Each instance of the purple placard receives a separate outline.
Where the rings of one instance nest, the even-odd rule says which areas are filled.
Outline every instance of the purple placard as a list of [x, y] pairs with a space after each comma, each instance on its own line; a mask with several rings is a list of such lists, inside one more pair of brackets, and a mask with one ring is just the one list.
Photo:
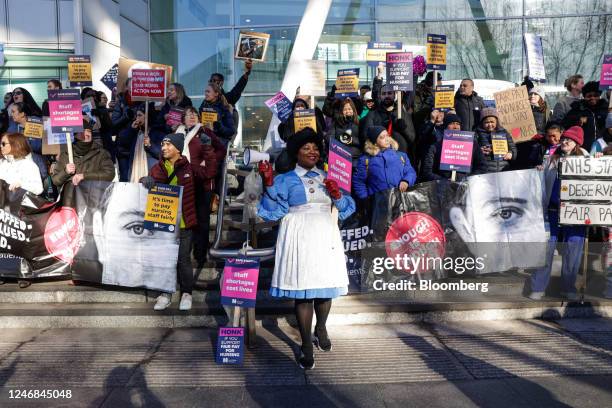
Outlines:
[[612, 89], [612, 54], [608, 54], [610, 55], [605, 55], [603, 59], [603, 63], [601, 68], [600, 85], [600, 89], [605, 91], [606, 90]]
[[350, 194], [351, 190], [352, 160], [352, 155], [343, 144], [336, 140], [332, 139], [330, 142], [330, 147], [328, 159], [328, 178], [336, 181], [340, 189], [342, 189], [345, 193]]
[[80, 91], [76, 89], [57, 89], [48, 91], [48, 96], [50, 119], [53, 133], [74, 133], [83, 131], [82, 105], [80, 97]]
[[220, 327], [218, 333], [218, 337], [216, 355], [216, 364], [232, 364], [237, 365], [242, 364], [244, 356], [244, 338], [245, 332], [243, 327]]
[[255, 259], [241, 258], [231, 258], [226, 260], [223, 272], [223, 278], [221, 286], [221, 302], [223, 305], [244, 307], [255, 307], [256, 302], [258, 278], [259, 274], [259, 260]]
[[286, 96], [283, 92], [278, 92], [275, 96], [265, 101], [266, 106], [277, 116], [280, 121], [284, 123], [288, 119], [291, 114], [292, 110], [292, 104], [290, 100]]
[[471, 169], [472, 156], [474, 139], [474, 132], [452, 130], [444, 130], [444, 137], [442, 145], [440, 161], [440, 170], [456, 171], [460, 172], [469, 173]]

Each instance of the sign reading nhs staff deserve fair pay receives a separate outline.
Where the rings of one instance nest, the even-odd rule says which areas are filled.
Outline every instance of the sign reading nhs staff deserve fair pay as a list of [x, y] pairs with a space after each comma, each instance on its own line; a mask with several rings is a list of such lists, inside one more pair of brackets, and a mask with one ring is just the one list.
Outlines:
[[573, 156], [562, 158], [561, 165], [560, 201], [559, 223], [566, 225], [585, 225], [612, 226], [612, 156], [604, 156], [600, 158]]
[[427, 50], [426, 55], [427, 69], [440, 70], [446, 70], [446, 53], [447, 49], [446, 42], [446, 36], [439, 34], [427, 34]]
[[244, 328], [240, 327], [219, 327], [216, 355], [216, 364], [224, 364], [239, 365], [243, 363], [244, 355], [244, 334], [245, 336]]
[[149, 190], [143, 225], [144, 229], [161, 231], [174, 232], [179, 221], [182, 187], [162, 184], [157, 184]]
[[259, 274], [259, 260], [246, 258], [231, 258], [226, 260], [223, 272], [223, 277], [221, 285], [221, 303], [228, 306], [249, 307], [255, 307], [256, 302], [258, 278]]
[[474, 132], [451, 130], [445, 130], [440, 160], [440, 170], [457, 171], [459, 172], [470, 173], [471, 167], [474, 138]]
[[131, 94], [132, 100], [141, 100], [164, 101], [166, 97], [166, 69], [132, 69], [131, 90]]

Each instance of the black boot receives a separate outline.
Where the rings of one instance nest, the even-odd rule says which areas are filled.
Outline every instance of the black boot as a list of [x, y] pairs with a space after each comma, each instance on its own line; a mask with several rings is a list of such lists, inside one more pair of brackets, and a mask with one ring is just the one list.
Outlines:
[[298, 363], [301, 368], [305, 370], [309, 370], [315, 368], [314, 353], [312, 343], [306, 347], [302, 346], [301, 349], [301, 354], [298, 360]]
[[321, 328], [315, 326], [314, 343], [321, 351], [328, 352], [332, 350], [332, 344], [325, 327]]

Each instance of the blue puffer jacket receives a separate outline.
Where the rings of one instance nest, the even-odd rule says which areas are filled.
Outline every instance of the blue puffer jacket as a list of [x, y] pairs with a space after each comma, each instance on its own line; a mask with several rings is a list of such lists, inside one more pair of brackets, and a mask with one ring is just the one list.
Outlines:
[[213, 108], [217, 113], [218, 121], [213, 124], [213, 130], [215, 134], [223, 140], [226, 145], [236, 133], [236, 127], [233, 116], [231, 111], [223, 105], [221, 101], [218, 101], [214, 103], [210, 103], [204, 100], [198, 109], [201, 114], [203, 108]]
[[363, 199], [378, 192], [398, 187], [401, 181], [406, 181], [410, 186], [414, 185], [416, 178], [416, 173], [412, 166], [406, 153], [397, 151], [398, 145], [393, 139], [391, 147], [381, 151], [379, 147], [373, 144], [368, 139], [365, 143], [364, 151], [367, 152], [359, 158], [357, 166], [357, 170], [353, 177], [353, 189], [356, 195], [359, 199]]

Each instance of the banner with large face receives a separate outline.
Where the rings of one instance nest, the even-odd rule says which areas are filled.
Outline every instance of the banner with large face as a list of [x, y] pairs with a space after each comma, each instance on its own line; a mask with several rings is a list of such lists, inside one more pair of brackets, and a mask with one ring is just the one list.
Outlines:
[[178, 254], [177, 232], [151, 231], [144, 228], [144, 216], [148, 191], [141, 185], [134, 183], [117, 183], [97, 181], [82, 182], [76, 187], [66, 184], [57, 202], [51, 203], [23, 191], [19, 194], [10, 193], [5, 183], [0, 180], [0, 253], [8, 254], [1, 262], [14, 262], [8, 255], [22, 257], [29, 267], [0, 268], [0, 276], [32, 278], [51, 276], [71, 275], [72, 279], [119, 286], [138, 287], [173, 292], [176, 286], [176, 269]]

